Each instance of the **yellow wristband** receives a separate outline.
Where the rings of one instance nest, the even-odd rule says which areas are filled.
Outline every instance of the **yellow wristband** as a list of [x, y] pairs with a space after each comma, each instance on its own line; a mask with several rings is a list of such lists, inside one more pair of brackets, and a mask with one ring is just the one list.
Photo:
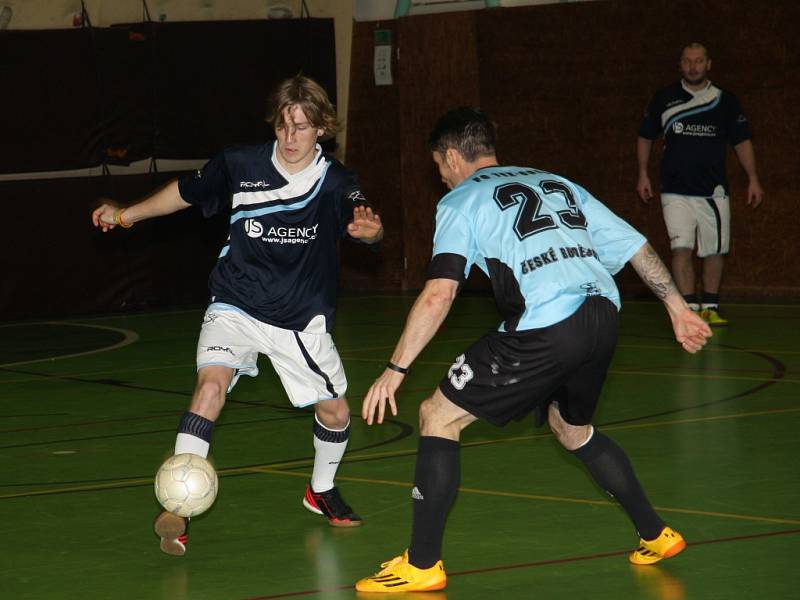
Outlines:
[[124, 228], [131, 228], [133, 225], [133, 223], [126, 223], [122, 218], [122, 213], [127, 209], [117, 209], [114, 219], [116, 224]]

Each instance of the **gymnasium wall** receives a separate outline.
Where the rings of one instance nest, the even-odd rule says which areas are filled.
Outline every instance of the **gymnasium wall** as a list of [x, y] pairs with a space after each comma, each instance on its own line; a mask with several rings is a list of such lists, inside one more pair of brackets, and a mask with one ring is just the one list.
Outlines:
[[[677, 58], [683, 43], [699, 39], [711, 49], [714, 82], [737, 93], [752, 123], [760, 174], [766, 194], [763, 206], [754, 211], [744, 206], [745, 179], [732, 153], [728, 164], [734, 199], [734, 243], [724, 289], [728, 298], [786, 300], [800, 299], [800, 269], [794, 260], [798, 241], [796, 190], [800, 188], [797, 145], [800, 134], [800, 44], [793, 38], [800, 8], [791, 0], [755, 4], [740, 1], [617, 0], [406, 17], [393, 21], [353, 23], [347, 163], [359, 171], [365, 193], [382, 215], [387, 231], [381, 254], [343, 244], [342, 289], [420, 289], [430, 255], [435, 204], [444, 191], [425, 146], [430, 127], [443, 110], [456, 105], [482, 105], [499, 123], [501, 160], [553, 170], [582, 184], [647, 235], [665, 259], [670, 255], [658, 203], [645, 206], [636, 197], [635, 138], [643, 108], [655, 89], [677, 79]], [[224, 143], [263, 137], [260, 109], [264, 95], [275, 79], [302, 68], [333, 90], [335, 78], [332, 26], [321, 23], [299, 53], [269, 50], [284, 34], [237, 35], [235, 22], [223, 25], [159, 23], [155, 58], [148, 33], [135, 26], [104, 28], [93, 41], [85, 30], [0, 32], [0, 48], [4, 117], [0, 124], [0, 173], [90, 165], [110, 147], [109, 161], [123, 162], [145, 155], [202, 158]], [[205, 281], [227, 231], [224, 219], [207, 222], [191, 211], [103, 236], [89, 225], [89, 210], [102, 194], [129, 203], [171, 177], [156, 172], [149, 175], [0, 182], [4, 274], [0, 282], [0, 310], [5, 320], [204, 302]], [[391, 29], [395, 46], [392, 86], [375, 86], [373, 75], [374, 30]], [[210, 73], [195, 57], [204, 56], [223, 82], [242, 82], [232, 93], [197, 83]], [[628, 269], [619, 277], [627, 296], [645, 291]], [[311, 24], [283, 20], [263, 27], [307, 27]], [[657, 188], [659, 143], [651, 162], [651, 175]], [[231, 33], [225, 45], [207, 43], [223, 31]], [[471, 277], [470, 287], [487, 289], [484, 277]], [[235, 74], [219, 65], [241, 66]], [[160, 118], [153, 138], [153, 115]], [[263, 25], [243, 22], [244, 29]]]
[[[350, 1], [334, 0], [237, 0], [233, 2], [226, 0], [160, 0], [145, 2], [137, 0], [13, 0], [1, 0], [0, 7], [9, 7], [11, 16], [6, 26], [12, 30], [69, 30], [81, 26], [81, 7], [85, 5], [86, 15], [93, 26], [100, 28], [122, 23], [132, 23], [146, 19], [148, 12], [154, 22], [209, 22], [255, 20], [281, 20], [288, 11], [295, 19], [303, 15], [334, 20], [337, 81], [336, 85], [337, 107], [340, 117], [346, 116], [347, 98], [349, 87], [350, 43], [354, 13], [354, 3]], [[337, 136], [338, 145], [343, 148], [346, 143], [345, 130]], [[0, 29], [4, 28], [0, 16]]]
[[[544, 168], [577, 181], [642, 231], [668, 262], [669, 246], [658, 201], [643, 205], [636, 195], [635, 139], [645, 105], [656, 90], [678, 79], [677, 63], [682, 46], [696, 40], [708, 46], [713, 62], [711, 78], [718, 85], [737, 94], [751, 122], [760, 178], [766, 191], [764, 203], [755, 211], [745, 205], [747, 181], [731, 149], [728, 166], [733, 199], [733, 245], [722, 290], [727, 298], [787, 300], [800, 299], [800, 266], [794, 259], [799, 242], [797, 195], [800, 183], [797, 145], [800, 137], [800, 45], [794, 32], [800, 20], [800, 5], [793, 0], [758, 2], [719, 0], [620, 0], [573, 4], [497, 9], [441, 15], [413, 16], [386, 23], [355, 23], [353, 41], [347, 163], [361, 172], [367, 194], [386, 218], [388, 251], [371, 284], [387, 288], [399, 280], [406, 289], [421, 288], [430, 252], [434, 206], [444, 191], [425, 146], [433, 122], [447, 107], [479, 104], [498, 121], [500, 162]], [[391, 28], [400, 56], [394, 61], [395, 85], [389, 88], [375, 86], [372, 77], [373, 31]], [[619, 277], [626, 295], [645, 292], [629, 266]], [[655, 144], [649, 173], [657, 189], [661, 141]], [[472, 278], [473, 287], [486, 287], [481, 277]]]
[[[0, 31], [3, 118], [0, 122], [0, 175], [0, 191], [3, 276], [0, 280], [0, 312], [3, 320], [203, 303], [207, 298], [206, 280], [228, 232], [225, 216], [206, 221], [193, 209], [104, 235], [90, 224], [90, 213], [104, 195], [126, 206], [180, 173], [158, 173], [163, 159], [206, 159], [228, 144], [266, 141], [271, 132], [264, 121], [267, 95], [276, 83], [301, 71], [317, 79], [335, 97], [336, 81], [333, 21], [329, 19], [280, 20], [133, 24], [105, 28], [41, 31]], [[36, 178], [36, 172], [75, 169], [74, 175], [104, 162], [109, 169], [154, 156], [151, 174]]]
[[[202, 303], [208, 296], [206, 281], [226, 234], [227, 221], [224, 215], [207, 220], [195, 209], [138, 224], [131, 229], [102, 234], [91, 225], [90, 215], [97, 198], [109, 193], [108, 180], [95, 177], [13, 182], [0, 182], [0, 195], [3, 205], [4, 270], [0, 283], [0, 296], [3, 320], [107, 312], [120, 312], [165, 306], [175, 306]], [[174, 174], [115, 176], [116, 199], [124, 205], [147, 193], [170, 179]]]

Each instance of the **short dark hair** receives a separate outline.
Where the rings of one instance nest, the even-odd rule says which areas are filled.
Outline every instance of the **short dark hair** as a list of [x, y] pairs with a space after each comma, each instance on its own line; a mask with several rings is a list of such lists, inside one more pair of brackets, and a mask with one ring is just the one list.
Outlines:
[[484, 111], [474, 107], [459, 107], [448, 111], [438, 120], [430, 135], [428, 144], [431, 151], [443, 154], [450, 148], [457, 150], [469, 163], [483, 156], [490, 156], [496, 154], [496, 125]]
[[691, 42], [683, 47], [681, 51], [681, 57], [685, 50], [690, 49], [698, 49], [703, 51], [707, 59], [709, 58], [709, 54], [707, 48], [703, 44], [696, 42]]

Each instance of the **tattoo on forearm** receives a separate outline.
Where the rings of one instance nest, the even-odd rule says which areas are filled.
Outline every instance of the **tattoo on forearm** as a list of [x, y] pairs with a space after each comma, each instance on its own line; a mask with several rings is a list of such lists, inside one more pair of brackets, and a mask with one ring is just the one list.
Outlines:
[[675, 284], [669, 272], [666, 267], [650, 244], [648, 243], [632, 258], [631, 263], [641, 278], [658, 298], [663, 300], [672, 295], [679, 293]]

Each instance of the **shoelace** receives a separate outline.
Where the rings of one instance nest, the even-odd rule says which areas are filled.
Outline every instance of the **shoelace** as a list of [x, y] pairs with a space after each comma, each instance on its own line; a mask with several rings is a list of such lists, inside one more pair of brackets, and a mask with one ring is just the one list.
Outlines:
[[400, 556], [397, 556], [390, 560], [380, 564], [382, 569], [386, 569], [394, 566], [399, 563], [402, 559], [404, 557]]
[[352, 509], [343, 500], [340, 495], [335, 491], [336, 487], [331, 490], [320, 494], [325, 500], [331, 510], [340, 515], [348, 514], [352, 512]]

